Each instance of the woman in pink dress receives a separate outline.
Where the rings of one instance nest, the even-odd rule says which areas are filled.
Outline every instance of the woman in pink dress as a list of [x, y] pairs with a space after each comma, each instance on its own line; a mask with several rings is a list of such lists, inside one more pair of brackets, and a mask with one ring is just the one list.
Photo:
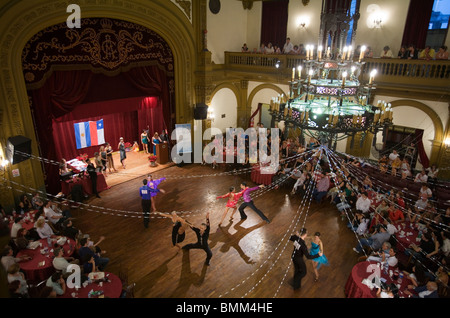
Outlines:
[[219, 224], [219, 226], [221, 225], [230, 208], [234, 209], [230, 217], [230, 220], [233, 219], [233, 216], [237, 209], [237, 203], [243, 194], [244, 190], [238, 193], [235, 192], [235, 187], [230, 187], [229, 191], [230, 192], [224, 195], [220, 196], [219, 196], [215, 199], [225, 198], [229, 198], [227, 202], [225, 210], [222, 216], [222, 218]]

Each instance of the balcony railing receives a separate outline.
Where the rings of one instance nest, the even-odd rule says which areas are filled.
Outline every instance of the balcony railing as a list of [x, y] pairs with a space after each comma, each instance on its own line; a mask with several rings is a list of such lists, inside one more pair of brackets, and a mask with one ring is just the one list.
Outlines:
[[[372, 58], [363, 60], [363, 65], [360, 77], [360, 81], [368, 81], [370, 71], [377, 68], [376, 82], [391, 85], [409, 85], [446, 91], [450, 90], [450, 60], [413, 60]], [[274, 75], [282, 75], [289, 79], [292, 69], [302, 64], [306, 57], [301, 55], [265, 54], [244, 53], [236, 52], [225, 52], [225, 64], [224, 66], [226, 70], [256, 73], [262, 73]], [[302, 76], [306, 76], [306, 71], [304, 67], [302, 71]], [[279, 61], [279, 68], [275, 67]]]

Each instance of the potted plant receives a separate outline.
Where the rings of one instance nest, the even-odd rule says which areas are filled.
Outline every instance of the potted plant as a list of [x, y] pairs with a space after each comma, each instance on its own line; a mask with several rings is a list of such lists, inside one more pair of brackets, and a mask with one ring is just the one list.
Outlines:
[[150, 154], [148, 157], [149, 163], [150, 161], [150, 166], [156, 166], [156, 164], [157, 156], [153, 154]]

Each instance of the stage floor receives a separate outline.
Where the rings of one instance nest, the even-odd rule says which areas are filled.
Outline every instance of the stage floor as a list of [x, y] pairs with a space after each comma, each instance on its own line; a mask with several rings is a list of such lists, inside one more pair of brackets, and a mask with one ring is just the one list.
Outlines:
[[151, 167], [148, 159], [148, 155], [142, 151], [138, 152], [131, 151], [126, 153], [127, 157], [125, 161], [125, 170], [122, 166], [120, 162], [120, 155], [118, 151], [113, 154], [114, 165], [117, 171], [116, 173], [112, 168], [110, 173], [108, 168], [106, 171], [106, 181], [108, 186], [110, 187], [141, 177], [145, 176], [150, 173], [165, 169], [174, 165], [176, 165], [171, 161], [165, 164], [157, 164], [156, 167]]

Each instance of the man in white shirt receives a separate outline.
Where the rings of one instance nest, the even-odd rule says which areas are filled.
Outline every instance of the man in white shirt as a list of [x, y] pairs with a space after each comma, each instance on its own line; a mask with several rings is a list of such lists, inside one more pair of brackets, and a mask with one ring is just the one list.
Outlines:
[[289, 36], [286, 40], [286, 44], [285, 42], [282, 53], [285, 54], [289, 54], [293, 49], [293, 45], [290, 41], [290, 40]]
[[63, 256], [64, 254], [64, 249], [59, 247], [55, 248], [54, 252], [55, 258], [54, 258], [52, 263], [55, 269], [61, 271], [64, 276], [67, 272], [67, 267], [71, 264], [79, 264], [79, 261], [72, 257], [68, 257], [67, 259]]
[[416, 211], [422, 211], [426, 208], [428, 203], [428, 199], [424, 196], [421, 197], [421, 198], [416, 201], [415, 206], [414, 206]]
[[45, 217], [53, 224], [56, 224], [64, 221], [63, 216], [61, 213], [58, 213], [53, 210], [51, 206], [52, 204], [53, 203], [49, 200], [45, 201], [43, 210], [44, 212]]
[[426, 183], [428, 179], [428, 175], [426, 173], [425, 169], [422, 169], [422, 171], [416, 175], [414, 182]]
[[364, 192], [362, 192], [356, 202], [356, 210], [358, 210], [364, 213], [369, 212], [370, 206], [371, 206], [371, 202], [366, 193]]
[[390, 165], [399, 155], [395, 149], [391, 152], [393, 153], [390, 153], [389, 157]]
[[23, 222], [21, 217], [16, 217], [14, 221], [14, 224], [12, 225], [10, 234], [11, 238], [16, 238], [17, 234], [17, 233], [23, 226], [22, 227], [22, 222]]
[[389, 254], [387, 254], [383, 251], [377, 253], [378, 256], [373, 255], [368, 257], [366, 261], [374, 261], [378, 262], [383, 263], [383, 264], [387, 262], [390, 267], [394, 267], [398, 264], [398, 260], [396, 256], [396, 252], [395, 248], [391, 247], [389, 249]]

